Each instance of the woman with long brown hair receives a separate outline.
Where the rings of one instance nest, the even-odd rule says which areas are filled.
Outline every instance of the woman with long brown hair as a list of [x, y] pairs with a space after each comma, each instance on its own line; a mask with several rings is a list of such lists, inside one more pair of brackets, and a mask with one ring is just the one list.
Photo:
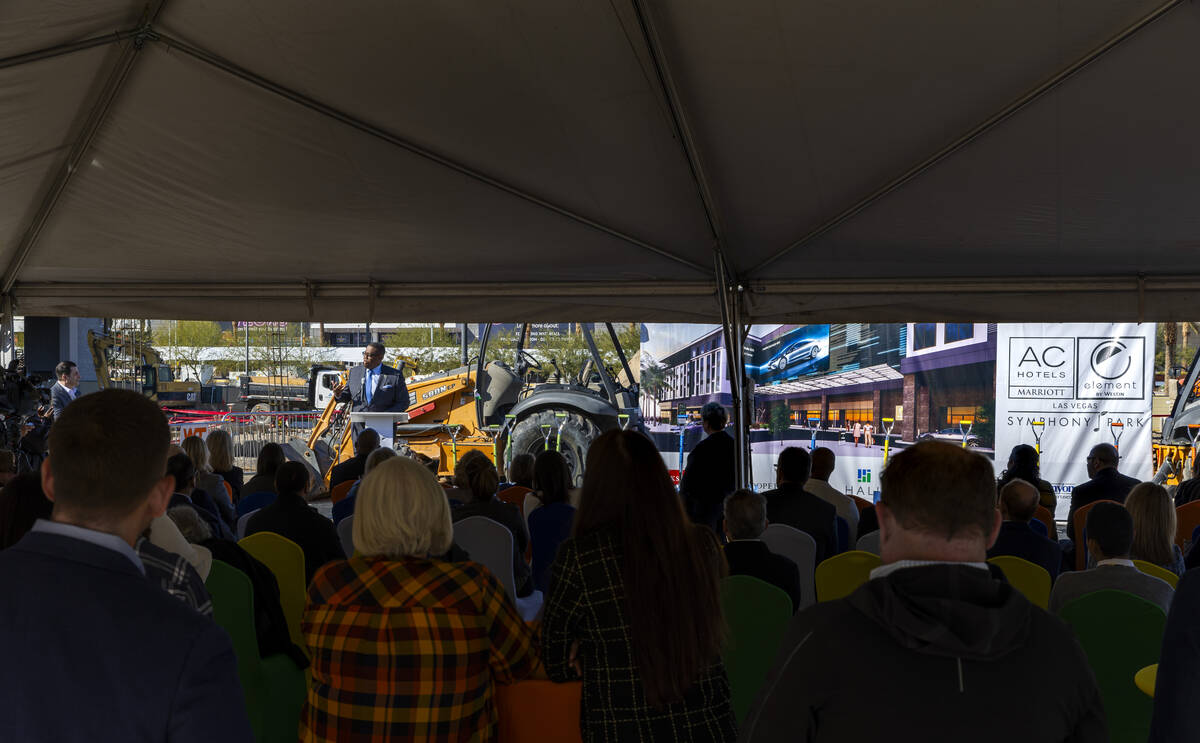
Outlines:
[[551, 570], [550, 593], [543, 615], [543, 648], [547, 674], [557, 682], [583, 677], [581, 730], [584, 741], [733, 741], [736, 737], [729, 682], [720, 659], [723, 625], [718, 588], [721, 557], [688, 520], [665, 467], [652, 442], [637, 432], [612, 431], [596, 439], [589, 449], [581, 497], [572, 538], [563, 542]]
[[1132, 518], [1134, 529], [1131, 557], [1153, 563], [1181, 576], [1185, 569], [1183, 556], [1175, 541], [1177, 520], [1173, 500], [1164, 487], [1155, 483], [1145, 482], [1135, 485], [1126, 498], [1125, 506]]

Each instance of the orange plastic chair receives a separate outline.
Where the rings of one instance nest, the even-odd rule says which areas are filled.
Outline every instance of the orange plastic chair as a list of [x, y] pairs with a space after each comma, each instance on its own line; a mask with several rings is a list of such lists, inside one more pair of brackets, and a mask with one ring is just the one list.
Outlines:
[[874, 502], [854, 495], [850, 495], [858, 509], [860, 513], [866, 508], [874, 506]]
[[497, 740], [507, 743], [540, 743], [547, 741], [570, 743], [581, 741], [580, 723], [581, 681], [559, 684], [544, 680], [526, 680], [513, 684], [496, 686], [498, 729]]
[[1038, 506], [1034, 518], [1044, 524], [1047, 528], [1047, 536], [1050, 540], [1058, 542], [1057, 531], [1053, 516], [1049, 509], [1043, 506]]
[[1075, 548], [1076, 570], [1082, 571], [1086, 569], [1087, 547], [1083, 539], [1083, 535], [1087, 514], [1094, 505], [1101, 502], [1122, 504], [1112, 500], [1098, 500], [1077, 509], [1074, 515], [1073, 532]]
[[227, 481], [222, 480], [227, 496], [232, 505], [233, 499], [233, 489], [231, 484]]
[[534, 492], [532, 489], [518, 485], [514, 485], [497, 493], [497, 498], [504, 502], [515, 506], [519, 509], [523, 508], [526, 495]]
[[353, 481], [344, 481], [333, 488], [330, 494], [331, 503], [337, 503], [345, 498], [357, 480]]
[[1182, 549], [1186, 540], [1190, 539], [1193, 532], [1200, 524], [1200, 501], [1193, 501], [1176, 508], [1177, 522], [1177, 528], [1175, 542]]

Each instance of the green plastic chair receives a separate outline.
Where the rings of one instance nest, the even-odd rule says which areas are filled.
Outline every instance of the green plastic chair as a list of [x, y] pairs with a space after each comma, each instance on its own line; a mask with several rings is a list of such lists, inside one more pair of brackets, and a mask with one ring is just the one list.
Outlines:
[[1000, 555], [987, 559], [988, 563], [995, 565], [1001, 570], [1012, 587], [1024, 595], [1030, 602], [1043, 609], [1047, 609], [1052, 585], [1050, 574], [1041, 566], [1019, 557], [1008, 555]]
[[298, 544], [278, 534], [271, 532], [259, 532], [240, 539], [238, 544], [254, 557], [267, 566], [275, 576], [279, 587], [281, 604], [293, 643], [303, 649], [307, 648], [300, 626], [307, 598], [306, 594], [307, 586], [304, 553]]
[[1157, 605], [1123, 591], [1101, 590], [1072, 601], [1061, 609], [1060, 615], [1072, 628], [1095, 674], [1104, 704], [1111, 743], [1143, 743], [1148, 739], [1154, 701], [1138, 689], [1134, 681], [1136, 673], [1143, 668], [1159, 661], [1166, 616]]
[[871, 570], [882, 565], [881, 557], [866, 551], [853, 550], [824, 560], [817, 566], [815, 575], [816, 597], [818, 602], [830, 601], [848, 596], [869, 579]]
[[239, 570], [219, 560], [214, 560], [206, 585], [213, 603], [214, 621], [226, 631], [232, 640], [248, 715], [257, 741], [264, 743], [293, 743], [297, 738], [299, 722], [307, 689], [305, 675], [287, 655], [279, 654], [264, 659], [260, 657], [254, 621], [253, 588], [249, 578]]
[[737, 575], [722, 579], [720, 587], [722, 607], [729, 634], [723, 657], [724, 664], [731, 684], [733, 708], [739, 722], [745, 718], [773, 662], [784, 634], [792, 616], [792, 602], [786, 592], [764, 581], [749, 576]]
[[1143, 560], [1133, 558], [1132, 562], [1140, 571], [1146, 574], [1160, 579], [1166, 582], [1174, 589], [1178, 586], [1179, 577], [1176, 574], [1156, 564]]

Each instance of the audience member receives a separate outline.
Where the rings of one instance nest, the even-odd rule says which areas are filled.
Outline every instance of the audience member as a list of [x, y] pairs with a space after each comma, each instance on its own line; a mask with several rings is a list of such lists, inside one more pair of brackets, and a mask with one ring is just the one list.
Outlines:
[[46, 498], [41, 485], [41, 477], [39, 473], [25, 473], [10, 480], [0, 491], [0, 550], [13, 546], [31, 529], [37, 520], [50, 518], [53, 504]]
[[700, 528], [689, 525], [662, 459], [651, 442], [639, 432], [617, 430], [603, 434], [590, 445], [574, 535], [563, 543], [551, 569], [550, 590], [542, 621], [544, 661], [550, 680], [561, 682], [582, 678], [581, 729], [583, 741], [732, 741], [736, 736], [729, 684], [721, 659], [722, 617], [718, 586], [721, 561]]
[[1131, 593], [1157, 605], [1168, 612], [1174, 591], [1164, 580], [1146, 574], [1137, 569], [1129, 558], [1133, 539], [1133, 520], [1125, 507], [1115, 503], [1096, 503], [1086, 515], [1086, 548], [1095, 562], [1095, 567], [1084, 571], [1066, 572], [1060, 575], [1052, 590], [1048, 608], [1055, 615], [1070, 602], [1090, 593], [1105, 589], [1113, 589]]
[[[335, 525], [354, 513], [357, 493], [361, 482], [361, 477], [349, 490], [344, 498], [332, 505], [332, 518]], [[394, 449], [381, 447], [375, 449], [367, 456], [362, 476], [370, 472], [373, 468], [387, 459], [398, 455]]]
[[708, 402], [701, 410], [702, 429], [707, 436], [696, 445], [688, 455], [680, 483], [679, 493], [682, 497], [688, 515], [693, 522], [709, 526], [715, 533], [719, 533], [723, 498], [735, 490], [736, 448], [734, 440], [725, 430], [727, 415], [725, 408], [717, 402]]
[[9, 482], [17, 475], [16, 457], [13, 451], [8, 449], [0, 449], [0, 486], [6, 485]]
[[[742, 725], [741, 741], [866, 741], [918, 736], [921, 740], [966, 740], [1003, 743], [1025, 740], [1107, 742], [1103, 703], [1086, 658], [1064, 623], [1037, 609], [985, 562], [986, 550], [1000, 528], [992, 463], [976, 453], [942, 442], [922, 442], [892, 457], [881, 477], [881, 498], [877, 504], [883, 565], [871, 572], [871, 579], [846, 598], [820, 603], [795, 615], [756, 702]], [[1037, 714], [997, 714], [997, 700], [1010, 697], [1016, 688], [1039, 704]]]
[[1125, 504], [1133, 523], [1133, 540], [1130, 552], [1131, 558], [1150, 562], [1181, 576], [1185, 569], [1182, 552], [1175, 542], [1177, 519], [1173, 501], [1163, 486], [1148, 481], [1135, 486], [1128, 494]]
[[1098, 444], [1091, 449], [1086, 460], [1087, 472], [1090, 480], [1075, 487], [1072, 492], [1070, 507], [1067, 518], [1068, 534], [1074, 535], [1074, 514], [1080, 507], [1099, 500], [1112, 500], [1123, 504], [1126, 496], [1139, 481], [1118, 472], [1119, 456], [1115, 447], [1110, 444]]
[[111, 389], [79, 398], [65, 409], [50, 431], [50, 456], [42, 468], [43, 488], [54, 505], [51, 520], [39, 520], [18, 544], [0, 553], [0, 613], [0, 643], [5, 649], [5, 662], [0, 673], [0, 697], [6, 700], [2, 723], [6, 740], [111, 740], [125, 743], [250, 742], [254, 737], [244, 706], [235, 657], [227, 634], [213, 622], [181, 604], [150, 581], [133, 547], [154, 517], [163, 515], [172, 491], [172, 478], [164, 475], [170, 434], [159, 406], [137, 392]]
[[1200, 728], [1200, 706], [1196, 702], [1200, 695], [1200, 574], [1190, 573], [1180, 579], [1167, 619], [1154, 691], [1154, 708], [1149, 743], [1176, 743], [1195, 739]]
[[[148, 533], [144, 533], [150, 542], [161, 549], [184, 558], [194, 569], [202, 581], [207, 580], [211, 570], [212, 556], [209, 550], [199, 545], [190, 544], [173, 522], [166, 514], [154, 518], [151, 522]], [[203, 518], [193, 509], [185, 507], [197, 514], [197, 518]]]
[[1190, 470], [1191, 477], [1179, 484], [1175, 492], [1174, 499], [1174, 503], [1176, 507], [1184, 505], [1195, 500], [1200, 499], [1200, 464], [1196, 461], [1200, 458], [1194, 458], [1191, 465]]
[[333, 467], [330, 472], [330, 490], [343, 482], [359, 480], [364, 474], [367, 457], [380, 446], [380, 438], [378, 432], [369, 428], [364, 428], [356, 437], [354, 445], [355, 455], [349, 459]]
[[1039, 491], [1032, 483], [1012, 477], [1000, 490], [999, 499], [1003, 520], [997, 538], [987, 552], [987, 558], [1003, 555], [1019, 557], [1044, 568], [1049, 574], [1052, 581], [1059, 575], [1062, 559], [1062, 550], [1057, 542], [1042, 536], [1030, 527], [1039, 504]]
[[175, 478], [174, 492], [168, 507], [184, 506], [194, 508], [215, 533], [223, 538], [234, 539], [233, 533], [217, 514], [217, 507], [206, 497], [207, 493], [195, 487], [196, 470], [190, 458], [186, 453], [181, 452], [169, 457], [167, 461], [167, 473]]
[[502, 501], [513, 505], [520, 509], [524, 503], [526, 496], [534, 492], [533, 484], [534, 455], [527, 453], [523, 453], [514, 456], [508, 468], [507, 474], [511, 481], [499, 486], [497, 497]]
[[498, 483], [498, 475], [495, 467], [485, 454], [477, 450], [471, 450], [460, 458], [455, 469], [455, 485], [469, 493], [471, 500], [452, 509], [452, 518], [454, 522], [473, 516], [481, 516], [497, 522], [506, 527], [512, 534], [514, 581], [518, 597], [529, 596], [533, 590], [530, 567], [524, 557], [529, 541], [526, 524], [519, 510], [510, 504], [504, 503], [494, 497]]
[[548, 592], [549, 569], [562, 542], [569, 538], [577, 509], [569, 503], [570, 471], [567, 461], [558, 451], [547, 450], [538, 454], [534, 464], [531, 484], [535, 487], [536, 496], [540, 504], [529, 513], [528, 524], [532, 549], [532, 579], [535, 588], [544, 593]]
[[[1056, 509], [1057, 498], [1052, 485], [1048, 482], [1040, 478], [1039, 454], [1035, 448], [1027, 444], [1017, 444], [1011, 451], [1007, 462], [1007, 466], [999, 479], [998, 488], [1002, 488], [1011, 481], [1018, 479], [1023, 480], [1033, 486], [1037, 492], [1039, 497], [1038, 504], [1048, 509], [1053, 517]], [[1052, 534], [1048, 538], [1057, 539], [1056, 535]]]
[[836, 458], [834, 452], [826, 447], [818, 447], [811, 452], [811, 476], [804, 482], [803, 489], [807, 492], [834, 506], [837, 514], [847, 522], [849, 529], [849, 542], [852, 546], [857, 539], [860, 514], [853, 499], [830, 485], [828, 481], [835, 469]]
[[278, 470], [287, 460], [282, 448], [278, 443], [270, 442], [264, 445], [257, 456], [256, 473], [242, 488], [242, 495], [247, 496], [262, 492], [275, 493], [275, 476]]
[[233, 490], [233, 500], [235, 504], [240, 498], [244, 481], [244, 474], [242, 469], [234, 464], [232, 436], [223, 429], [211, 429], [208, 433], [205, 442], [209, 452], [209, 462], [212, 471], [229, 483]]
[[810, 475], [811, 459], [808, 451], [798, 447], [787, 447], [779, 455], [776, 466], [776, 479], [777, 487], [764, 493], [767, 504], [767, 519], [774, 524], [783, 524], [804, 531], [812, 537], [816, 544], [816, 560], [817, 564], [836, 553], [837, 544], [835, 518], [836, 514], [835, 506], [806, 491], [804, 487]]
[[214, 512], [227, 526], [232, 527], [237, 523], [229, 492], [225, 489], [224, 478], [212, 471], [209, 462], [209, 451], [202, 438], [194, 435], [183, 439], [180, 446], [190, 459], [195, 469], [195, 487], [203, 492], [203, 496], [198, 499], [196, 493], [191, 493], [193, 502]]
[[[213, 607], [202, 577], [183, 555], [166, 550], [153, 543], [150, 539], [149, 526], [134, 546], [136, 553], [143, 563], [147, 578], [155, 582], [169, 595], [179, 600], [204, 616], [213, 616]], [[194, 518], [200, 518], [193, 509], [177, 505], [176, 510], [191, 512]]]
[[73, 402], [79, 395], [78, 385], [80, 381], [80, 373], [74, 361], [65, 360], [56, 365], [55, 370], [56, 383], [51, 387], [52, 417], [56, 421], [60, 418], [66, 406]]
[[310, 484], [308, 467], [300, 462], [285, 462], [278, 468], [274, 483], [277, 496], [273, 502], [250, 517], [246, 529], [246, 536], [264, 531], [276, 533], [296, 543], [304, 551], [306, 583], [310, 582], [319, 568], [329, 561], [345, 558], [345, 554], [333, 523], [310, 506], [304, 498]]
[[797, 565], [788, 558], [772, 553], [760, 538], [768, 523], [766, 515], [767, 505], [763, 495], [747, 489], [741, 489], [726, 497], [724, 505], [724, 529], [727, 542], [724, 547], [724, 556], [728, 566], [730, 575], [746, 575], [757, 578], [777, 587], [786, 593], [791, 600], [794, 612], [798, 609], [801, 599], [800, 573]]
[[301, 721], [300, 738], [306, 741], [379, 740], [495, 740], [497, 727], [494, 685], [521, 679], [532, 671], [537, 661], [535, 640], [494, 575], [476, 563], [452, 564], [428, 556], [445, 552], [451, 545], [452, 526], [446, 497], [427, 469], [411, 459], [396, 456], [378, 464], [363, 480], [352, 535], [359, 555], [323, 567], [312, 580], [302, 627], [313, 656], [312, 678]]

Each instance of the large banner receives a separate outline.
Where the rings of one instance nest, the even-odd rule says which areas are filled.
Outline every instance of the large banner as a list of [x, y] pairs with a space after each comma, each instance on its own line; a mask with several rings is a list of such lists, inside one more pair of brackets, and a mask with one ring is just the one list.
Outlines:
[[1085, 459], [1090, 448], [1102, 442], [1118, 446], [1122, 473], [1145, 480], [1151, 477], [1152, 401], [1156, 324], [1030, 324], [999, 324], [997, 331], [996, 405], [996, 466], [998, 473], [1006, 466], [1007, 454], [1016, 444], [1040, 445], [1041, 476], [1055, 487], [1059, 503], [1055, 516], [1062, 517], [1068, 512], [1072, 488], [1088, 479]]

